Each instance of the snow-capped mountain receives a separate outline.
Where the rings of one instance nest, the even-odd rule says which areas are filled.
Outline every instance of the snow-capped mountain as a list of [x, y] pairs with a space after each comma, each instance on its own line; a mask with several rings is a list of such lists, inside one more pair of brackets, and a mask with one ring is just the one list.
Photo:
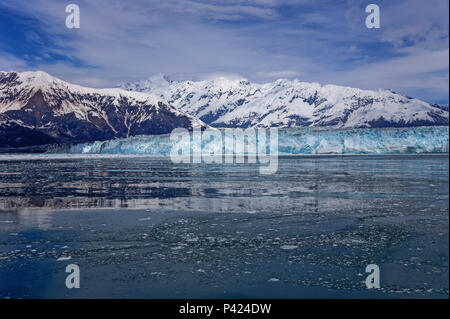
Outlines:
[[168, 76], [160, 75], [138, 82], [121, 84], [120, 87], [126, 90], [152, 93], [164, 99], [181, 111], [192, 115], [214, 127], [301, 127], [324, 126], [336, 128], [389, 127], [400, 127], [442, 125], [448, 125], [449, 113], [447, 108], [432, 104], [413, 98], [400, 95], [388, 90], [371, 91], [333, 85], [325, 85], [280, 79], [272, 83], [256, 84], [244, 79], [227, 79], [222, 77], [205, 81], [173, 81]]
[[151, 94], [132, 92], [119, 89], [93, 89], [71, 84], [51, 76], [43, 71], [18, 73], [14, 72], [0, 72], [0, 147], [10, 147], [46, 144], [57, 142], [84, 142], [98, 140], [103, 140], [145, 134], [157, 134], [170, 133], [174, 128], [181, 127], [189, 129], [196, 127], [205, 127], [204, 123], [169, 106], [164, 100]]

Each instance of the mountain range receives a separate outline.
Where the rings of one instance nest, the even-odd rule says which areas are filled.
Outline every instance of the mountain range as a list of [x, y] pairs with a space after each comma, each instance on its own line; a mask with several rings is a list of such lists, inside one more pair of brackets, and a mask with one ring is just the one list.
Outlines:
[[202, 81], [176, 81], [165, 75], [158, 75], [142, 81], [124, 83], [119, 86], [126, 90], [151, 93], [165, 100], [179, 110], [195, 117], [214, 127], [301, 127], [364, 128], [397, 127], [448, 125], [449, 121], [448, 107], [429, 103], [382, 89], [375, 91], [332, 85], [323, 85], [292, 80], [281, 79], [274, 82], [262, 84], [252, 83], [245, 79], [228, 79], [223, 77]]
[[449, 125], [449, 106], [432, 104], [387, 90], [372, 91], [346, 87], [281, 79], [271, 83], [260, 84], [252, 83], [245, 79], [229, 79], [222, 77], [204, 81], [174, 80], [164, 75], [155, 76], [143, 81], [123, 83], [118, 88], [104, 89], [88, 88], [66, 82], [41, 71], [20, 73], [0, 71], [0, 149], [24, 147], [57, 143], [79, 143], [142, 135], [165, 134], [178, 127], [187, 129], [211, 127], [326, 127], [338, 129], [345, 128], [374, 128]]
[[174, 128], [181, 127], [189, 129], [196, 127], [207, 127], [204, 123], [189, 115], [184, 114], [168, 104], [162, 99], [150, 94], [126, 91], [118, 88], [110, 89], [95, 89], [83, 87], [66, 82], [51, 76], [44, 72], [0, 72], [0, 147], [17, 147], [55, 143], [77, 143], [98, 140], [105, 140], [131, 136], [170, 133]]

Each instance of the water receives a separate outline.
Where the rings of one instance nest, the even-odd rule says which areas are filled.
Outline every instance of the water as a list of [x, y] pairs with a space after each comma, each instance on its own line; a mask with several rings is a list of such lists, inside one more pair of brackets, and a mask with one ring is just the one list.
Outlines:
[[[371, 298], [448, 297], [449, 235], [449, 159], [446, 155], [435, 155], [280, 157], [277, 175], [260, 175], [258, 165], [230, 165], [172, 164], [167, 158], [134, 156], [68, 155], [0, 155], [0, 298], [178, 297], [255, 297], [294, 298], [317, 297]], [[381, 268], [381, 288], [368, 290], [365, 285], [365, 267], [373, 262]], [[65, 285], [67, 264], [79, 264], [81, 276], [81, 288], [68, 290]]]

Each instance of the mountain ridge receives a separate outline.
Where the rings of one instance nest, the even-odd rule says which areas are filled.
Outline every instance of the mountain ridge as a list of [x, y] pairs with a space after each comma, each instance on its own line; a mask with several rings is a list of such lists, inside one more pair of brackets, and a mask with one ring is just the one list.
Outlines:
[[161, 74], [141, 81], [123, 83], [118, 86], [126, 90], [152, 93], [166, 100], [176, 108], [200, 119], [213, 127], [304, 127], [325, 126], [333, 128], [398, 127], [441, 125], [448, 125], [448, 107], [432, 104], [384, 89], [376, 91], [328, 84], [310, 83], [293, 80], [281, 79], [267, 83], [252, 83], [245, 79], [228, 79], [222, 76], [211, 80], [196, 81], [190, 80], [183, 81], [170, 79], [170, 76]]
[[[66, 82], [41, 71], [20, 73], [12, 71], [8, 72], [0, 71], [0, 122], [4, 124], [0, 128], [0, 146], [11, 146], [15, 147], [24, 145], [21, 134], [31, 137], [26, 144], [37, 145], [51, 141], [57, 143], [76, 143], [97, 140], [104, 140], [137, 135], [170, 133], [174, 128], [181, 127], [189, 129], [196, 127], [207, 127], [204, 123], [189, 115], [184, 114], [166, 103], [166, 101], [151, 94], [125, 91], [117, 88], [107, 89], [96, 89], [84, 87]], [[31, 138], [35, 131], [35, 139]]]
[[357, 128], [374, 128], [448, 125], [448, 105], [432, 104], [387, 90], [372, 91], [340, 86], [281, 79], [270, 83], [256, 84], [242, 78], [219, 77], [204, 81], [176, 80], [163, 74], [141, 81], [124, 83], [118, 88], [95, 89], [72, 84], [40, 71], [28, 72], [0, 71], [0, 148], [30, 146], [54, 143], [79, 143], [112, 139], [140, 135], [165, 134], [178, 127], [190, 129], [197, 127], [235, 127], [239, 128], [256, 127], [325, 127], [334, 129]]

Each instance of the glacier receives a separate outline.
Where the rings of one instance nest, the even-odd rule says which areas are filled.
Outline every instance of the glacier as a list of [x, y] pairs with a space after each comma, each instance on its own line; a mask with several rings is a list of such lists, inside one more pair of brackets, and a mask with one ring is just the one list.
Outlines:
[[[394, 128], [372, 129], [374, 128], [357, 129], [296, 128], [278, 129], [278, 155], [352, 154], [396, 154], [419, 153], [449, 153], [449, 126], [427, 126], [425, 127]], [[140, 136], [72, 145], [67, 152], [74, 154], [136, 154], [169, 156], [175, 145], [176, 141], [172, 141], [169, 134], [163, 135], [152, 135]], [[208, 141], [197, 141], [188, 137], [188, 145], [182, 147], [190, 147], [194, 154], [203, 148], [208, 148]], [[219, 130], [224, 134], [225, 130]]]

